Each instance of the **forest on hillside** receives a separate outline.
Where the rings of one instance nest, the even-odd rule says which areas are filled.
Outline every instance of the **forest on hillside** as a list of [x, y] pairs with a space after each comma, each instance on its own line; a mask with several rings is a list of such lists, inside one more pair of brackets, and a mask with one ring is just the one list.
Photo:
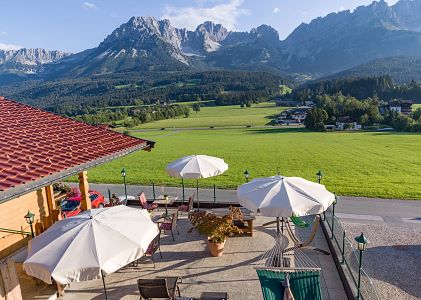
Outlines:
[[9, 98], [14, 99], [64, 115], [72, 116], [90, 113], [92, 109], [121, 106], [138, 106], [144, 104], [154, 104], [166, 102], [187, 102], [201, 100], [215, 100], [215, 105], [223, 105], [260, 102], [268, 99], [272, 95], [278, 93], [280, 85], [289, 84], [288, 80], [278, 75], [264, 72], [234, 71], [211, 71], [207, 72], [157, 73], [140, 75], [136, 73], [113, 74], [95, 77], [81, 78], [42, 82], [38, 81], [29, 81], [0, 87], [0, 94], [4, 95]]
[[340, 93], [344, 95], [348, 95], [356, 98], [360, 100], [372, 97], [377, 97], [384, 101], [387, 101], [393, 99], [403, 99], [412, 100], [417, 103], [421, 103], [421, 84], [413, 81], [407, 84], [396, 85], [390, 76], [384, 75], [385, 76], [362, 77], [343, 78], [318, 81], [302, 85], [298, 88], [294, 89], [291, 98], [297, 101], [314, 100], [318, 96], [327, 94], [328, 95], [334, 95]]

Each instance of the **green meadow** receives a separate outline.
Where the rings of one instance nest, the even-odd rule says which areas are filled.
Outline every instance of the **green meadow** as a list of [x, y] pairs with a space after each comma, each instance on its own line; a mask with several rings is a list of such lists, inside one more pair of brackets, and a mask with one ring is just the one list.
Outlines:
[[270, 102], [268, 103], [260, 103], [248, 108], [242, 108], [238, 105], [234, 106], [203, 106], [198, 113], [191, 111], [190, 116], [187, 118], [182, 117], [174, 119], [168, 119], [150, 123], [142, 124], [133, 129], [170, 128], [184, 128], [207, 127], [245, 126], [249, 125], [256, 126], [260, 126], [269, 124], [273, 118], [285, 108], [275, 106], [275, 103]]
[[[235, 188], [244, 182], [244, 172], [247, 168], [253, 177], [258, 177], [275, 175], [278, 171], [284, 176], [298, 176], [315, 181], [315, 173], [320, 169], [326, 174], [322, 181], [328, 189], [341, 195], [390, 198], [421, 199], [421, 154], [421, 135], [408, 133], [378, 132], [333, 132], [317, 133], [298, 128], [269, 128], [206, 129], [202, 130], [161, 130], [134, 133], [135, 136], [156, 141], [155, 149], [150, 152], [140, 151], [91, 170], [89, 177], [91, 182], [114, 183], [121, 183], [120, 169], [125, 166], [127, 170], [127, 179], [130, 184], [148, 184], [179, 185], [181, 180], [168, 177], [164, 171], [167, 164], [173, 160], [190, 154], [205, 154], [223, 158], [229, 165], [229, 170], [221, 176], [200, 181], [203, 187], [210, 186], [215, 183], [218, 188]], [[227, 119], [224, 124], [232, 124], [234, 118], [240, 123], [244, 121], [241, 115], [227, 115], [223, 117], [203, 109], [203, 114], [209, 114], [209, 119]], [[235, 108], [213, 108], [221, 113], [225, 110], [233, 112]], [[262, 125], [266, 119], [259, 114], [253, 120], [260, 120]], [[200, 124], [199, 120], [192, 122], [193, 121], [185, 118], [196, 126]], [[161, 122], [157, 122], [155, 127], [162, 127]], [[189, 185], [194, 185], [194, 181], [187, 181]], [[264, 104], [261, 109], [265, 111]]]

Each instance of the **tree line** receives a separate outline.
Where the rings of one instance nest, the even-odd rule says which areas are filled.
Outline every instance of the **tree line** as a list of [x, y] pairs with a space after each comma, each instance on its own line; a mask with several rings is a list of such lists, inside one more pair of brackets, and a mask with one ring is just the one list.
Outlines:
[[324, 95], [316, 96], [315, 102], [316, 106], [309, 111], [304, 123], [306, 127], [311, 130], [321, 131], [325, 130], [325, 125], [334, 124], [342, 118], [349, 118], [349, 122], [357, 122], [362, 125], [367, 127], [374, 126], [378, 127], [382, 125], [391, 127], [399, 131], [404, 131], [421, 132], [421, 108], [417, 109], [409, 116], [393, 111], [385, 109], [383, 114], [380, 113], [379, 107], [384, 105], [386, 102], [380, 101], [378, 97], [368, 98], [361, 100], [351, 96], [345, 96], [340, 93], [333, 95]]
[[91, 114], [90, 108], [103, 108], [117, 106], [130, 106], [142, 104], [154, 104], [166, 102], [170, 100], [178, 102], [187, 102], [201, 100], [215, 100], [218, 105], [238, 104], [250, 102], [259, 102], [269, 98], [274, 93], [278, 91], [280, 84], [289, 84], [288, 80], [278, 75], [264, 72], [240, 71], [223, 71], [187, 72], [168, 73], [164, 72], [134, 73], [121, 73], [81, 78], [69, 78], [61, 80], [51, 81], [35, 80], [0, 87], [0, 94], [62, 115], [73, 116]]
[[72, 117], [76, 120], [95, 125], [104, 123], [116, 126], [132, 127], [141, 124], [160, 120], [173, 118], [183, 116], [187, 118], [190, 114], [190, 108], [185, 105], [175, 105], [168, 105], [162, 106], [156, 105], [131, 108], [127, 108], [123, 107], [114, 109], [106, 109], [93, 111], [89, 113], [79, 115]]
[[399, 99], [409, 99], [419, 103], [421, 103], [421, 84], [413, 81], [407, 84], [396, 85], [390, 76], [385, 75], [383, 76], [366, 77], [344, 78], [319, 81], [303, 85], [293, 90], [291, 97], [292, 99], [297, 101], [314, 100], [318, 96], [326, 94], [329, 95], [334, 95], [338, 93], [352, 96], [360, 100], [376, 97], [386, 101], [398, 98]]

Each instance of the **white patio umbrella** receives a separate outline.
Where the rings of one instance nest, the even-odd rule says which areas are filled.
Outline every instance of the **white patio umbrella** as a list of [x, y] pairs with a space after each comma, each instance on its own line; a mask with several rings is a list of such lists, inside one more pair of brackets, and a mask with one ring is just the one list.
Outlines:
[[200, 203], [198, 191], [198, 179], [203, 178], [207, 178], [219, 175], [228, 170], [228, 166], [223, 159], [205, 155], [191, 155], [176, 160], [167, 165], [166, 171], [168, 175], [173, 177], [185, 179], [196, 179], [196, 185], [198, 204], [198, 208], [199, 210]]
[[23, 265], [27, 274], [40, 279], [47, 283], [52, 283], [52, 278], [57, 282], [64, 285], [69, 283], [102, 278], [106, 295], [104, 276], [112, 273], [143, 256], [149, 244], [159, 232], [157, 225], [153, 223], [147, 211], [123, 206], [114, 206], [114, 207], [90, 210], [73, 217], [57, 222], [45, 232], [31, 240], [28, 247], [28, 256]]
[[316, 183], [297, 177], [292, 177], [274, 176], [265, 178], [257, 178], [248, 183], [241, 185], [237, 190], [237, 195], [240, 205], [245, 207], [254, 212], [260, 211], [262, 215], [271, 217], [282, 218], [286, 218], [293, 215], [298, 216], [315, 215], [323, 212], [335, 201], [335, 195], [327, 190], [324, 185]]

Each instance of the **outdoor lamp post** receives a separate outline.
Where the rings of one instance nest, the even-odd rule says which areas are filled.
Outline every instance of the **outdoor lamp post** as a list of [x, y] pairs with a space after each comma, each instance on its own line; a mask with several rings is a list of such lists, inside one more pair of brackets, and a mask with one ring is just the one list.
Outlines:
[[360, 282], [361, 278], [362, 254], [365, 250], [368, 243], [368, 241], [364, 236], [362, 232], [361, 235], [356, 237], [355, 240], [358, 244], [358, 250], [360, 251], [359, 260], [359, 271], [358, 276], [357, 291], [357, 295], [356, 299], [360, 299]]
[[320, 169], [316, 174], [319, 185], [320, 184], [324, 174], [323, 173]]
[[125, 200], [127, 204], [127, 192], [126, 177], [126, 170], [124, 167], [121, 171], [121, 174], [123, 178], [124, 183], [125, 195]]
[[[331, 237], [332, 241], [334, 237], [334, 232], [333, 228], [334, 226], [335, 210], [335, 206], [337, 203], [338, 198], [335, 192], [334, 194], [334, 200], [332, 204], [332, 225], [331, 229], [332, 233]], [[325, 213], [324, 211], [323, 213]], [[325, 215], [324, 216], [325, 218]]]
[[249, 178], [250, 174], [248, 170], [246, 169], [244, 173], [245, 179], [247, 183], [249, 180]]
[[25, 218], [27, 223], [30, 225], [32, 238], [34, 238], [34, 235], [33, 226], [35, 214], [34, 214], [29, 211], [28, 212], [24, 217]]

